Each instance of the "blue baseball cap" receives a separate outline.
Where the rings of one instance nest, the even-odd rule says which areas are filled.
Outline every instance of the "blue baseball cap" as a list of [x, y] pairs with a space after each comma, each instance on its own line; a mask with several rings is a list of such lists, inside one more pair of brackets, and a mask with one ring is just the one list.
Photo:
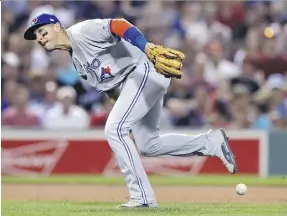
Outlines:
[[45, 14], [42, 14], [32, 20], [31, 25], [25, 32], [24, 34], [24, 38], [27, 40], [34, 40], [36, 39], [36, 35], [34, 33], [35, 30], [40, 27], [44, 25], [50, 24], [54, 24], [59, 23], [61, 24], [59, 20], [55, 15], [47, 14], [43, 13]]

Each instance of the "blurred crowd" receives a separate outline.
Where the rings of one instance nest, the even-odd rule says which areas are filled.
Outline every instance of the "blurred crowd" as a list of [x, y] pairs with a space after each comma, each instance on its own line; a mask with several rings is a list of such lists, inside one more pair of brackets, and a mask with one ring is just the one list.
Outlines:
[[66, 28], [82, 20], [96, 18], [125, 18], [139, 28], [144, 34], [149, 42], [179, 49], [186, 54], [183, 79], [174, 79], [165, 97], [164, 108], [161, 118], [162, 128], [183, 127], [198, 128], [219, 127], [245, 129], [250, 128], [267, 130], [278, 129], [287, 129], [287, 1], [221, 1], [215, 2], [173, 1], [30, 1], [2, 1], [1, 51], [2, 55], [1, 62], [1, 98], [2, 126], [26, 128], [35, 127], [51, 129], [70, 128], [84, 129], [94, 127], [103, 127], [109, 113], [113, 106], [105, 96], [83, 84], [73, 66], [68, 53], [57, 51], [49, 54], [34, 42], [24, 41], [23, 33], [34, 17], [44, 12], [56, 14]]

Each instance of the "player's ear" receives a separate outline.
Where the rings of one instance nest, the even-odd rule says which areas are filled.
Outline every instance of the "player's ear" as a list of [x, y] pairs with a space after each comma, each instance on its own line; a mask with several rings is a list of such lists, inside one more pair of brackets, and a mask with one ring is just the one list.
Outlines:
[[55, 25], [54, 23], [54, 29], [57, 33], [61, 31], [62, 29], [62, 27], [60, 23], [56, 23]]

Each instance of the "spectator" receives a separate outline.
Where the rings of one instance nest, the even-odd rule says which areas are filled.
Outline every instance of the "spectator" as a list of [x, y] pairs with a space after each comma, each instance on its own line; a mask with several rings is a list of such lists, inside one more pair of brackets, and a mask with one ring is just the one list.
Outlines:
[[193, 66], [192, 68], [193, 70], [191, 74], [190, 81], [191, 82], [190, 86], [194, 89], [195, 89], [198, 87], [203, 86], [206, 88], [211, 88], [212, 86], [206, 81], [205, 76], [205, 70], [206, 56], [202, 53], [201, 53], [197, 55], [194, 62], [193, 61]]
[[233, 96], [232, 87], [235, 87], [228, 81], [230, 80], [221, 80], [220, 83], [216, 89], [215, 89], [212, 100], [212, 107], [209, 118], [210, 124], [215, 127], [223, 127], [227, 128], [232, 126], [232, 112], [231, 107], [233, 103], [234, 105]]
[[198, 2], [191, 2], [187, 1], [183, 3], [182, 8], [181, 18], [180, 22], [180, 26], [185, 33], [189, 39], [194, 40], [197, 45], [201, 48], [202, 47], [207, 43], [209, 34], [208, 36], [207, 32], [208, 30], [205, 23], [200, 18], [200, 17], [203, 5]]
[[252, 128], [264, 130], [270, 130], [274, 127], [272, 119], [271, 110], [271, 105], [270, 101], [271, 97], [271, 93], [269, 89], [267, 88], [263, 88], [254, 94], [253, 102], [254, 110], [255, 117], [254, 115], [254, 121], [252, 125]]
[[230, 41], [231, 41], [232, 33], [231, 28], [221, 22], [218, 21], [216, 17], [217, 15], [218, 6], [216, 3], [212, 2], [206, 2], [204, 6], [203, 15], [204, 18], [203, 18], [206, 25], [207, 33], [209, 37], [209, 40], [216, 39], [218, 39], [224, 45], [229, 45]]
[[245, 23], [244, 24], [245, 15], [243, 6], [244, 2], [236, 1], [227, 1], [229, 2], [218, 1], [218, 10], [217, 17], [219, 22], [231, 28], [233, 33], [233, 38], [236, 39], [241, 39], [245, 36], [246, 32]]
[[232, 101], [231, 106], [232, 122], [231, 127], [236, 128], [242, 129], [251, 127], [251, 123], [254, 119], [253, 115], [254, 115], [251, 105], [251, 101], [252, 99], [251, 94], [248, 88], [242, 84], [238, 84], [233, 87], [232, 92]]
[[255, 118], [252, 127], [255, 129], [260, 129], [269, 130], [273, 127], [271, 119], [269, 115], [269, 108], [267, 103], [261, 103], [259, 102], [255, 104]]
[[266, 87], [270, 89], [271, 91], [271, 110], [276, 117], [275, 119], [277, 127], [282, 128], [286, 128], [287, 122], [287, 83], [283, 75], [279, 74], [272, 74], [274, 75], [270, 75], [266, 83]]
[[202, 88], [196, 89], [195, 94], [188, 89], [189, 84], [187, 79], [183, 79], [181, 80], [173, 80], [171, 88], [166, 97], [165, 101], [165, 105], [169, 112], [171, 116], [171, 120], [174, 126], [184, 126], [199, 127], [204, 125], [205, 121], [204, 116], [206, 96], [206, 91]]
[[217, 40], [212, 40], [207, 44], [206, 51], [207, 56], [204, 67], [204, 77], [207, 82], [211, 85], [216, 86], [223, 80], [231, 79], [240, 75], [240, 70], [238, 66], [234, 63], [226, 59], [224, 56], [222, 44]]
[[209, 116], [209, 122], [211, 126], [216, 127], [221, 127], [228, 128], [232, 126], [231, 122], [232, 120], [231, 110], [230, 105], [227, 101], [220, 99], [215, 99], [213, 105], [213, 109], [210, 115]]
[[48, 111], [58, 105], [57, 94], [57, 86], [55, 82], [50, 81], [45, 84], [45, 89], [43, 101], [39, 103], [35, 103], [31, 105], [31, 108], [35, 114], [36, 113], [39, 116], [41, 120], [43, 119], [47, 112]]
[[34, 44], [34, 46], [31, 52], [30, 61], [31, 69], [34, 70], [47, 70], [49, 66], [50, 62], [50, 60], [47, 53], [40, 47], [36, 44]]
[[57, 92], [57, 96], [60, 102], [60, 104], [47, 111], [43, 119], [43, 128], [53, 130], [64, 129], [87, 129], [90, 123], [89, 116], [84, 109], [74, 104], [76, 96], [75, 90], [71, 87], [61, 87]]
[[9, 80], [9, 81], [4, 82], [3, 95], [1, 99], [1, 111], [3, 114], [3, 110], [4, 111], [13, 104], [13, 100], [17, 92], [18, 84], [17, 82], [13, 80]]
[[[65, 27], [86, 19], [120, 17], [125, 18], [140, 28], [149, 41], [178, 49], [184, 52], [186, 57], [184, 63], [184, 75], [182, 80], [173, 80], [164, 100], [164, 108], [161, 118], [162, 125], [166, 128], [181, 126], [202, 128], [206, 126], [240, 128], [254, 128], [267, 130], [277, 128], [287, 128], [287, 105], [286, 92], [287, 62], [286, 58], [287, 52], [287, 3], [283, 1], [231, 1], [227, 2], [181, 1], [119, 1], [115, 2], [97, 1], [61, 1], [52, 2], [42, 1], [24, 1], [18, 2], [4, 1], [2, 5], [3, 13], [1, 27], [1, 51], [2, 55], [1, 64], [2, 97], [1, 101], [2, 117], [10, 110], [15, 110], [19, 103], [19, 98], [27, 96], [25, 113], [28, 119], [39, 119], [38, 115], [45, 128], [53, 128], [77, 127], [82, 128], [103, 126], [112, 105], [106, 101], [103, 95], [85, 84], [73, 67], [69, 54], [61, 52], [50, 54], [36, 44], [23, 40], [23, 32], [35, 16], [43, 12], [48, 13], [54, 13], [61, 21]], [[57, 95], [58, 87], [66, 87], [71, 90], [64, 90], [67, 97], [58, 101]], [[24, 89], [23, 85], [27, 86], [29, 93], [24, 93], [16, 97], [19, 88]], [[40, 123], [34, 124], [28, 123], [40, 127]], [[46, 119], [48, 112], [50, 119]]]
[[261, 70], [264, 75], [264, 78], [267, 79], [269, 75], [276, 73], [279, 73], [284, 74], [287, 70], [287, 56], [279, 52], [277, 45], [277, 43], [276, 38], [272, 38], [268, 39], [265, 39], [263, 43], [263, 48], [261, 53], [254, 57], [247, 57], [246, 61], [249, 61], [256, 69]]
[[145, 12], [145, 10], [143, 9], [147, 3], [147, 1], [137, 1], [128, 0], [121, 2], [120, 6], [122, 11], [128, 16], [132, 23], [133, 23], [134, 19], [136, 19], [138, 15], [139, 16], [143, 16]]
[[7, 52], [3, 54], [3, 62], [2, 70], [3, 68], [2, 78], [3, 80], [7, 80], [20, 81], [20, 67], [19, 69], [20, 64], [20, 60], [18, 55], [13, 52]]
[[45, 85], [46, 80], [45, 77], [45, 72], [40, 70], [33, 70], [29, 71], [26, 78], [28, 79], [26, 80], [29, 86], [30, 94], [30, 100], [36, 103], [42, 103], [44, 97]]
[[51, 56], [51, 63], [54, 64], [55, 68], [55, 77], [59, 86], [65, 86], [69, 85], [70, 86], [74, 85], [79, 82], [79, 75], [70, 59], [70, 56], [68, 52], [54, 51], [55, 52], [53, 56]]
[[35, 127], [40, 126], [40, 121], [38, 117], [32, 111], [29, 107], [29, 93], [28, 89], [24, 86], [19, 86], [16, 91], [14, 97], [14, 99], [12, 105], [3, 112], [2, 117], [2, 125], [6, 126], [17, 127], [25, 128], [30, 127]]
[[1, 24], [1, 52], [3, 56], [4, 53], [6, 43], [5, 45], [5, 43], [8, 37], [8, 27], [7, 27], [8, 25], [4, 22], [2, 23]]

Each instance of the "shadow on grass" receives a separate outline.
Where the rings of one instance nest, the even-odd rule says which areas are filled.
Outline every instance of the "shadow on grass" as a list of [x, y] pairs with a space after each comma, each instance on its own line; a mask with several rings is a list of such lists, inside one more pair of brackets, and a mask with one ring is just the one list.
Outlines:
[[74, 213], [82, 213], [86, 212], [101, 213], [101, 212], [108, 213], [123, 213], [127, 212], [132, 213], [130, 212], [141, 213], [162, 213], [168, 214], [175, 213], [186, 213], [191, 212], [191, 209], [179, 208], [173, 207], [169, 207], [151, 208], [123, 208], [119, 209], [115, 207], [111, 207], [109, 208], [90, 208], [76, 209], [78, 210], [73, 209], [69, 210], [69, 212]]

